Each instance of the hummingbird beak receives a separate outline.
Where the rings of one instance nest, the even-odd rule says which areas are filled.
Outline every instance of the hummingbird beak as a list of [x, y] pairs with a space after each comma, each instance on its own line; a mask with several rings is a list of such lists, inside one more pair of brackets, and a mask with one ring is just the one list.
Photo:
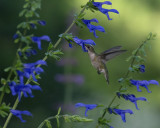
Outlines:
[[89, 48], [88, 44], [87, 46], [86, 44], [85, 47], [87, 50], [88, 53]]

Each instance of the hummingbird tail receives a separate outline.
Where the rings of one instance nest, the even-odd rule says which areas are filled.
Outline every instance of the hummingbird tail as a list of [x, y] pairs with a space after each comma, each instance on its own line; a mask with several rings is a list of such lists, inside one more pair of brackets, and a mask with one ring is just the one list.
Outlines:
[[109, 78], [107, 74], [105, 74], [105, 78], [108, 85], [109, 85]]

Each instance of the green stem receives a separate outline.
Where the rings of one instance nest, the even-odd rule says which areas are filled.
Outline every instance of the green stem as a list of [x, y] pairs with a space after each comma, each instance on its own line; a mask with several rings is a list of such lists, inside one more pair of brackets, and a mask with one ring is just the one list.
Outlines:
[[[73, 21], [66, 31], [63, 33], [65, 34], [72, 28], [75, 23], [75, 21]], [[59, 44], [61, 42], [62, 38], [59, 38], [55, 45], [54, 46], [55, 49]]]
[[[50, 120], [58, 118], [56, 116], [52, 116], [47, 118], [38, 126], [38, 128], [42, 128], [43, 126], [46, 122], [46, 120]], [[59, 118], [63, 117], [63, 115], [58, 115]]]
[[[103, 113], [101, 117], [101, 118], [105, 118], [104, 117], [106, 114], [108, 110], [108, 108], [110, 108], [113, 103], [115, 100], [117, 96], [118, 95], [115, 95], [108, 106], [109, 107], [107, 107], [105, 108]], [[134, 56], [138, 56], [137, 55], [140, 49], [146, 42], [146, 39], [138, 48], [135, 53]], [[133, 67], [133, 65], [135, 61], [135, 57], [134, 57], [131, 62], [130, 67]], [[127, 78], [130, 72], [129, 69], [126, 73], [124, 78]], [[120, 91], [121, 90], [123, 86], [119, 86], [121, 87], [117, 90]], [[101, 125], [99, 124], [98, 124], [97, 128]]]

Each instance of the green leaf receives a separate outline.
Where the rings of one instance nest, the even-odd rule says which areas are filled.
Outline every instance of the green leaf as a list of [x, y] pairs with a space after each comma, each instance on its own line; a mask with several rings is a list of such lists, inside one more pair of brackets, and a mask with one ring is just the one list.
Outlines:
[[118, 82], [123, 82], [124, 78], [120, 78], [119, 80], [118, 78]]
[[36, 17], [40, 17], [40, 15], [36, 12], [34, 12], [34, 14]]
[[71, 41], [69, 40], [73, 41], [73, 37], [75, 37], [71, 34], [73, 33], [62, 33], [64, 34], [60, 34], [59, 37], [62, 38], [66, 39], [67, 41]]
[[135, 70], [131, 67], [130, 66], [128, 70], [131, 72], [134, 72]]
[[98, 8], [93, 5], [92, 1], [91, 1], [87, 3], [87, 8], [85, 9], [88, 9], [92, 11], [93, 12], [95, 11], [93, 10], [98, 11]]
[[9, 94], [11, 92], [9, 87], [7, 86], [5, 89], [5, 93]]
[[4, 119], [7, 115], [8, 117], [8, 113], [4, 111], [0, 110], [0, 117], [1, 115]]
[[4, 117], [3, 118], [7, 116], [8, 116], [9, 110], [11, 109], [10, 104], [6, 105], [4, 102], [0, 107], [0, 116]]
[[97, 104], [97, 107], [104, 107], [104, 105], [102, 104]]
[[64, 53], [60, 51], [62, 50], [57, 50], [52, 52], [54, 53], [52, 54], [57, 55], [63, 55]]
[[82, 28], [85, 26], [86, 26], [82, 21], [83, 18], [84, 20], [83, 16], [84, 18], [85, 13], [81, 13], [80, 15], [75, 15], [75, 21], [76, 25]]
[[52, 126], [49, 120], [45, 120], [46, 124], [46, 127], [48, 128], [52, 128]]
[[69, 115], [64, 115], [63, 117], [66, 123], [67, 122], [92, 122], [93, 120], [94, 119], [90, 119], [82, 117], [81, 117], [78, 115], [71, 115], [73, 116]]
[[137, 52], [138, 48], [132, 51], [132, 55], [135, 55]]
[[1, 78], [1, 84], [5, 85], [7, 82], [7, 80], [3, 78]]
[[18, 23], [17, 29], [21, 28], [26, 29], [28, 29], [29, 31], [30, 27], [30, 26], [28, 22], [23, 22], [19, 24]]
[[61, 109], [61, 107], [59, 107], [57, 115], [60, 115]]
[[131, 56], [126, 59], [127, 62], [131, 60], [133, 57], [134, 56]]
[[128, 88], [123, 88], [119, 91], [122, 93], [129, 91], [126, 89]]
[[32, 10], [28, 11], [27, 11], [25, 15], [26, 18], [33, 17], [34, 13], [34, 11], [30, 11]]
[[106, 126], [110, 128], [110, 125], [107, 124], [111, 122], [111, 120], [107, 120], [101, 117], [99, 118], [98, 119], [98, 123], [103, 126]]
[[19, 14], [19, 17], [22, 17], [27, 11], [27, 9], [23, 9]]
[[18, 43], [20, 39], [18, 38], [14, 40], [14, 43]]
[[[21, 60], [17, 60], [17, 62], [15, 66], [16, 68], [20, 68], [18, 67], [23, 68], [23, 62], [22, 64]], [[22, 69], [21, 70], [22, 72]]]
[[33, 83], [37, 85], [41, 85], [39, 83], [33, 80], [32, 81]]
[[41, 2], [33, 1], [31, 4], [31, 10], [34, 11], [37, 9], [40, 9], [41, 7]]
[[29, 3], [27, 3], [23, 5], [23, 8], [25, 8], [29, 7]]
[[48, 50], [49, 51], [53, 48], [53, 44], [51, 43], [49, 43]]
[[145, 55], [146, 57], [145, 46], [143, 45], [140, 50], [140, 51], [144, 57]]
[[8, 94], [10, 93], [10, 89], [7, 85], [3, 85], [0, 89], [1, 92], [4, 92]]
[[57, 51], [50, 51], [44, 54], [47, 55], [48, 55], [53, 58], [57, 60], [58, 60], [61, 58], [57, 55], [60, 55], [65, 54], [59, 50], [55, 50]]
[[140, 56], [135, 56], [136, 61], [139, 62], [144, 62], [146, 60]]
[[22, 52], [24, 52], [28, 50], [28, 49], [32, 49], [31, 48], [30, 46], [25, 46], [24, 48], [23, 46]]

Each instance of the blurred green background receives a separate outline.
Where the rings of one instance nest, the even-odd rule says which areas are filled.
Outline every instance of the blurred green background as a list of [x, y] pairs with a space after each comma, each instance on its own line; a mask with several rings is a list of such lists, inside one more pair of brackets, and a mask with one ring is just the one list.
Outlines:
[[[82, 52], [80, 47], [76, 46], [72, 49], [65, 48], [64, 51], [65, 55], [61, 58], [73, 58], [77, 60], [78, 64], [74, 66], [58, 66], [52, 58], [47, 60], [48, 67], [44, 67], [45, 73], [41, 74], [42, 78], [40, 81], [43, 92], [34, 91], [35, 98], [23, 98], [17, 109], [22, 110], [29, 110], [34, 115], [33, 118], [27, 117], [23, 117], [28, 121], [25, 123], [21, 123], [20, 120], [15, 117], [12, 118], [8, 128], [36, 128], [43, 120], [49, 116], [56, 115], [58, 107], [62, 106], [62, 114], [79, 114], [83, 117], [85, 109], [75, 109], [73, 105], [79, 102], [90, 104], [101, 104], [108, 105], [114, 95], [116, 90], [119, 88], [118, 79], [124, 76], [128, 68], [129, 63], [125, 61], [134, 49], [138, 47], [150, 32], [157, 33], [157, 39], [151, 42], [152, 46], [152, 50], [147, 50], [146, 67], [146, 72], [143, 74], [131, 74], [136, 79], [145, 80], [143, 79], [149, 80], [154, 79], [160, 81], [160, 49], [160, 0], [115, 0], [111, 1], [113, 6], [105, 6], [108, 8], [113, 8], [118, 10], [121, 14], [117, 15], [110, 12], [110, 17], [114, 19], [112, 21], [108, 21], [107, 17], [99, 12], [93, 13], [86, 11], [86, 19], [96, 18], [99, 20], [99, 24], [105, 28], [106, 33], [96, 32], [99, 37], [96, 40], [87, 28], [81, 29], [75, 26], [72, 30], [73, 34], [83, 39], [93, 39], [96, 43], [95, 50], [99, 53], [114, 46], [122, 45], [123, 49], [127, 49], [128, 52], [114, 59], [107, 63], [110, 79], [110, 84], [108, 87], [103, 75], [97, 75], [96, 70], [91, 65], [87, 53]], [[141, 92], [137, 92], [136, 87], [130, 88], [130, 91], [138, 97], [142, 96], [147, 98], [149, 102], [137, 102], [140, 110], [136, 110], [134, 104], [122, 99], [115, 102], [114, 105], [119, 104], [121, 109], [131, 109], [134, 111], [134, 115], [126, 115], [127, 122], [123, 123], [120, 116], [110, 115], [112, 116], [106, 116], [107, 119], [113, 119], [111, 125], [117, 128], [160, 128], [160, 88], [156, 86], [152, 85], [148, 88], [153, 92], [148, 94], [144, 88]], [[87, 0], [42, 0], [42, 9], [38, 12], [40, 12], [41, 19], [46, 20], [47, 24], [45, 27], [40, 27], [36, 30], [33, 30], [36, 36], [47, 35], [51, 37], [53, 43], [57, 41], [58, 35], [64, 32], [73, 19], [73, 15], [81, 10], [80, 6], [85, 4]], [[11, 65], [14, 59], [16, 49], [19, 45], [14, 44], [12, 37], [16, 31], [16, 26], [25, 19], [17, 17], [22, 8], [24, 1], [20, 0], [1, 0], [0, 3], [0, 77], [5, 77], [8, 75], [2, 70]], [[94, 128], [98, 118], [102, 113], [103, 108], [97, 108], [88, 112], [88, 118], [92, 118], [96, 121], [92, 123], [83, 123], [65, 124], [62, 122], [61, 127], [66, 128], [77, 128], [81, 127], [86, 128]], [[70, 84], [64, 84], [56, 82], [55, 78], [56, 74], [79, 74], [83, 76], [85, 80], [84, 85]], [[31, 57], [28, 62], [34, 62], [35, 60], [43, 58], [46, 49], [48, 45], [46, 41], [42, 44], [43, 50], [35, 57]], [[6, 95], [4, 101], [13, 104], [16, 98], [10, 95]], [[0, 119], [0, 125], [2, 125], [5, 120]], [[56, 123], [54, 120], [52, 123], [55, 128]], [[67, 44], [64, 40], [61, 46]]]

